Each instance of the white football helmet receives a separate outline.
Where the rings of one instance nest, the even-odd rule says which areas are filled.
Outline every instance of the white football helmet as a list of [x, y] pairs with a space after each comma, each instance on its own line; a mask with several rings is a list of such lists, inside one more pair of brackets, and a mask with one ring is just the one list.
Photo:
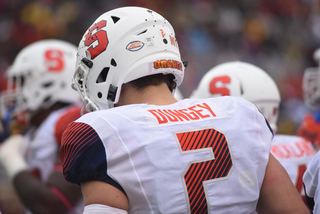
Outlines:
[[16, 57], [13, 63], [6, 72], [6, 75], [8, 79], [8, 87], [1, 95], [1, 114], [6, 115], [8, 111], [14, 115], [27, 111], [31, 113], [43, 109], [47, 109], [55, 103], [59, 101], [66, 103], [81, 103], [81, 97], [71, 88], [72, 78], [76, 58], [77, 48], [73, 44], [63, 41], [52, 39], [48, 40], [43, 40], [32, 43], [21, 50]]
[[206, 73], [201, 80], [196, 90], [192, 91], [191, 98], [205, 98], [223, 96], [236, 96], [241, 97], [255, 104], [269, 122], [272, 129], [275, 133], [277, 129], [278, 110], [280, 103], [280, 93], [276, 84], [268, 74], [257, 66], [248, 63], [237, 61], [220, 64], [213, 68]]
[[318, 63], [318, 67], [311, 68], [307, 68], [304, 72], [302, 84], [304, 101], [309, 107], [320, 108], [320, 48], [314, 52], [314, 58], [317, 63]]
[[97, 110], [110, 108], [119, 101], [119, 97], [122, 85], [123, 84], [142, 77], [160, 73], [174, 75], [178, 87], [181, 83], [184, 75], [184, 66], [181, 61], [179, 49], [175, 36], [174, 30], [171, 25], [164, 17], [153, 11], [145, 8], [137, 7], [122, 7], [102, 14], [89, 28], [85, 33], [79, 45], [78, 50], [76, 67], [76, 71], [73, 78], [73, 88], [79, 91], [83, 100], [83, 112], [85, 108], [88, 112]]

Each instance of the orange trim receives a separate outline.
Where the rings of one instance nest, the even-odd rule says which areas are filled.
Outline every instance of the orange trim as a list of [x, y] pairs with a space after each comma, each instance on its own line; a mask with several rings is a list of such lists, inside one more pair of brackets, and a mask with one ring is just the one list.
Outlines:
[[65, 194], [61, 193], [61, 191], [54, 186], [50, 186], [51, 191], [61, 200], [68, 210], [69, 211], [71, 211], [73, 208], [72, 204], [69, 201], [64, 195]]

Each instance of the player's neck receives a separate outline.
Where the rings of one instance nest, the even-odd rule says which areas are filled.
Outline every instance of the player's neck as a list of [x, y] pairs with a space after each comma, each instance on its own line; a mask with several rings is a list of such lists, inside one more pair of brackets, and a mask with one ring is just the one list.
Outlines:
[[149, 86], [145, 89], [141, 91], [138, 91], [128, 84], [124, 84], [121, 93], [119, 102], [117, 106], [132, 104], [137, 104], [141, 103], [157, 105], [169, 105], [174, 103], [177, 102], [177, 101], [172, 94], [165, 83], [162, 84], [158, 86]]

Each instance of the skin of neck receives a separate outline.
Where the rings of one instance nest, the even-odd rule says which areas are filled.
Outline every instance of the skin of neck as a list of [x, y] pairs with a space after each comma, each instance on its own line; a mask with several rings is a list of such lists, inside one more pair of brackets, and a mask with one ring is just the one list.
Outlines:
[[120, 92], [119, 102], [114, 107], [132, 104], [141, 104], [164, 105], [169, 105], [177, 102], [177, 101], [171, 92], [165, 82], [157, 86], [151, 85], [142, 90], [138, 90], [131, 85], [130, 83], [127, 83], [122, 85], [121, 94]]

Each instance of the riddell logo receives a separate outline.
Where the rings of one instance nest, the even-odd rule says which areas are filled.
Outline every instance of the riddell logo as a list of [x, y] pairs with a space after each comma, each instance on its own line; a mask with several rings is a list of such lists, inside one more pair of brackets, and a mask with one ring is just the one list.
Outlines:
[[127, 50], [132, 51], [137, 51], [141, 49], [144, 45], [144, 43], [140, 41], [132, 41], [134, 42], [130, 42], [126, 47]]

